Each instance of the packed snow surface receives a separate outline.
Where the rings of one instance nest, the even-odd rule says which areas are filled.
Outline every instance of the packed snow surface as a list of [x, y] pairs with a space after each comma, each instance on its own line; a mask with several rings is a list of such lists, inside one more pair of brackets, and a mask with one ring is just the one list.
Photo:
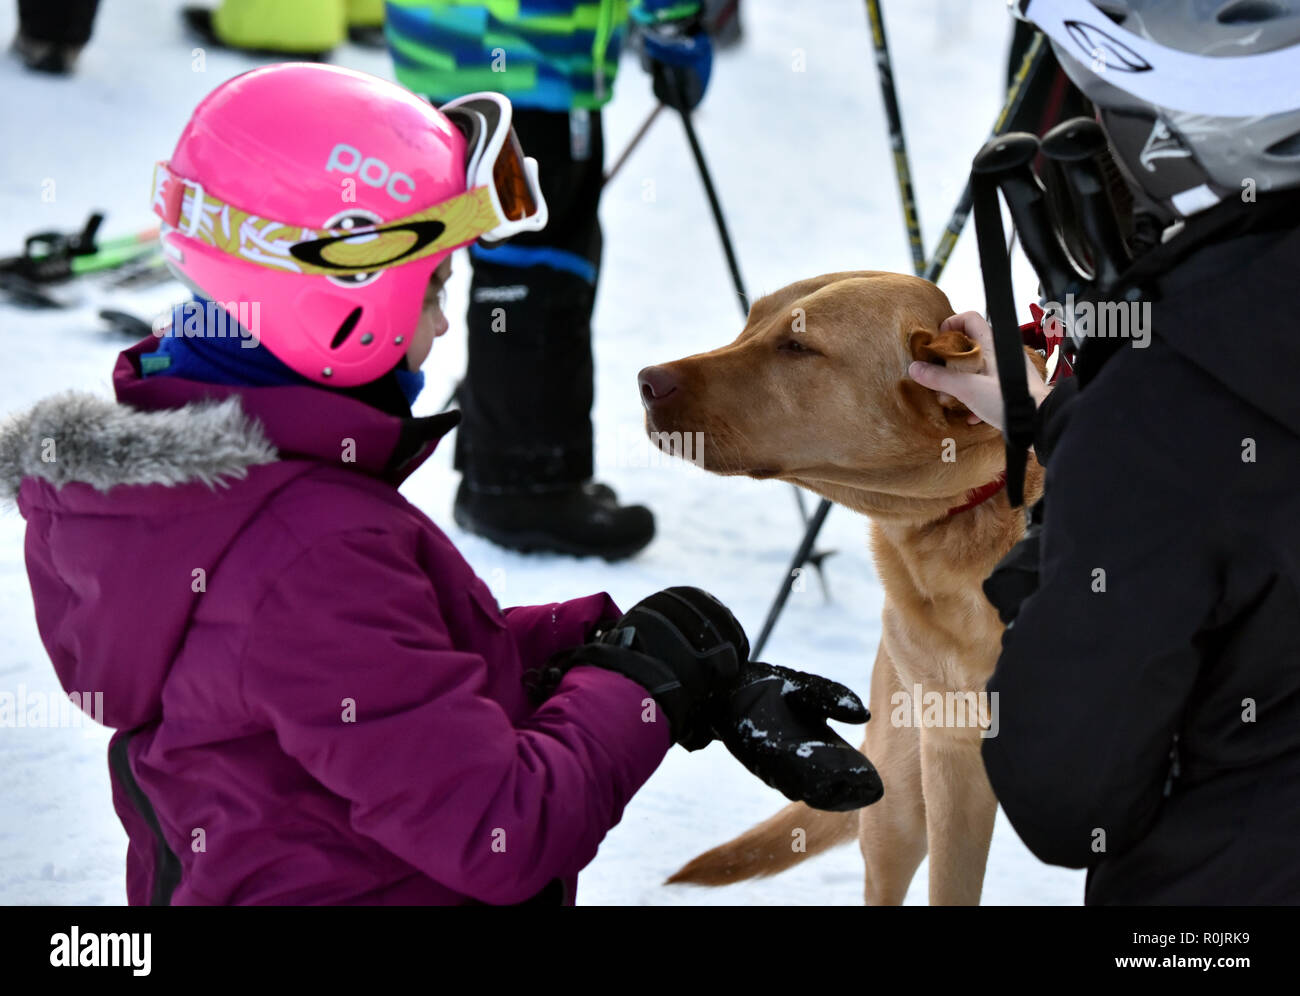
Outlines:
[[[652, 453], [644, 437], [635, 376], [640, 367], [725, 345], [742, 325], [708, 206], [679, 121], [663, 113], [603, 197], [605, 254], [596, 319], [598, 474], [628, 500], [647, 502], [658, 516], [659, 537], [640, 557], [623, 564], [513, 555], [457, 530], [449, 514], [456, 481], [446, 445], [403, 489], [448, 531], [504, 604], [547, 602], [604, 589], [625, 606], [668, 584], [693, 584], [715, 592], [756, 635], [802, 530], [791, 489], [783, 483], [718, 478]], [[910, 270], [903, 224], [863, 3], [853, 0], [744, 0], [744, 42], [719, 56], [697, 124], [752, 296], [822, 272], [853, 269]], [[93, 208], [108, 212], [105, 235], [122, 234], [152, 225], [148, 202], [152, 163], [168, 156], [191, 109], [216, 84], [259, 63], [253, 56], [197, 49], [180, 25], [178, 0], [106, 2], [75, 77], [65, 80], [29, 75], [11, 55], [0, 56], [0, 255], [15, 252], [31, 231], [78, 228]], [[842, 847], [778, 877], [714, 890], [660, 884], [687, 859], [760, 821], [784, 804], [716, 744], [695, 754], [675, 749], [631, 804], [579, 882], [583, 904], [853, 904], [861, 901], [863, 870], [856, 846]], [[125, 836], [110, 806], [105, 730], [0, 729], [0, 904], [123, 904]], [[1001, 101], [1010, 23], [1002, 0], [885, 0], [886, 19], [927, 246], [934, 246]], [[831, 601], [813, 577], [797, 586], [765, 657], [773, 663], [820, 672], [845, 683], [866, 699], [883, 598], [866, 546], [866, 521], [837, 508], [822, 535]], [[130, 341], [105, 329], [96, 309], [113, 304], [151, 319], [181, 294], [170, 284], [43, 314], [0, 304], [0, 413], [9, 413], [67, 387], [109, 393], [114, 354]], [[60, 691], [35, 626], [22, 557], [24, 522], [12, 511], [0, 516], [0, 692], [53, 695]], [[983, 896], [991, 904], [1071, 904], [1082, 899], [1082, 874], [1041, 865], [999, 815]], [[654, 106], [648, 80], [628, 56], [605, 117], [607, 162], [612, 162]], [[465, 362], [464, 331], [454, 328], [433, 351], [420, 412], [433, 411], [447, 397]], [[940, 283], [957, 311], [984, 307], [972, 234], [967, 231]], [[392, 77], [387, 54], [348, 45], [334, 53], [335, 62]], [[454, 321], [465, 312], [468, 263], [458, 256], [448, 310]], [[15, 4], [0, 2], [0, 39], [15, 31]], [[924, 865], [906, 901], [926, 902]], [[1017, 291], [1027, 301], [1034, 284], [1021, 263]], [[840, 726], [854, 744], [861, 731]]]

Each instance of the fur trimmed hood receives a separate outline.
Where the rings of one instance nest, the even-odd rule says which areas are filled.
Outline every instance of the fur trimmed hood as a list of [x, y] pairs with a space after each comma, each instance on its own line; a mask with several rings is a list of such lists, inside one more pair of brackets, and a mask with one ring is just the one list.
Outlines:
[[57, 487], [74, 482], [86, 484], [103, 493], [118, 485], [179, 485], [198, 481], [215, 488], [228, 478], [243, 479], [251, 467], [276, 461], [277, 453], [258, 422], [245, 415], [237, 396], [220, 401], [198, 401], [177, 409], [142, 411], [91, 394], [69, 391], [44, 399], [24, 413], [11, 416], [0, 423], [0, 502], [13, 503], [23, 478], [37, 477]]
[[200, 599], [208, 597], [206, 577], [257, 517], [266, 495], [313, 470], [314, 463], [282, 460], [262, 423], [247, 413], [240, 397], [201, 399], [177, 407], [147, 411], [84, 393], [67, 392], [47, 398], [0, 424], [0, 506], [15, 505], [28, 522], [24, 552], [38, 628], [65, 691], [103, 691], [101, 723], [124, 730], [154, 720], [161, 710], [161, 692]]
[[[104, 725], [131, 730], [160, 716], [162, 691], [200, 608], [218, 604], [217, 590], [232, 601], [224, 619], [250, 618], [252, 606], [238, 601], [302, 548], [301, 529], [328, 532], [383, 518], [389, 507], [404, 507], [395, 487], [431, 450], [458, 415], [403, 420], [351, 397], [301, 386], [255, 388], [141, 375], [137, 357], [153, 343], [145, 340], [120, 355], [113, 376], [117, 402], [76, 391], [58, 394], [0, 422], [0, 508], [12, 503], [27, 520], [24, 554], [38, 629], [65, 691], [103, 691]], [[226, 560], [236, 548], [244, 549], [244, 561]], [[212, 658], [224, 662], [231, 652], [229, 644]]]

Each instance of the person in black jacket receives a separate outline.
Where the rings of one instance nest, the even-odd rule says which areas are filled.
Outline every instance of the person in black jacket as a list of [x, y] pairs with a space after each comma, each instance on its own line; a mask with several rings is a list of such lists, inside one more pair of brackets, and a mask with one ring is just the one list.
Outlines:
[[[1140, 210], [1159, 220], [1165, 237], [1098, 299], [1149, 309], [1149, 336], [1096, 336], [1083, 342], [1074, 377], [1047, 394], [1037, 412], [1035, 452], [1048, 469], [1037, 544], [1012, 554], [1037, 572], [1037, 588], [1018, 605], [996, 597], [1017, 585], [987, 585], [1008, 624], [1001, 657], [988, 689], [999, 698], [1001, 727], [982, 749], [990, 782], [1014, 827], [1033, 852], [1047, 863], [1087, 868], [1087, 904], [1300, 904], [1300, 390], [1300, 323], [1295, 308], [1300, 270], [1300, 158], [1281, 154], [1300, 143], [1300, 12], [1257, 9], [1262, 21], [1226, 23], [1179, 5], [1107, 1], [1103, 15], [1083, 23], [1083, 38], [1149, 64], [1141, 75], [1094, 69], [1073, 45], [1080, 4], [1066, 0], [1028, 0], [1026, 13], [1050, 36], [1066, 70], [1095, 105]], [[963, 374], [914, 363], [917, 382], [960, 398], [981, 418], [1002, 425], [1001, 397], [991, 359], [985, 373]], [[1247, 75], [1250, 55], [1288, 52], [1293, 75], [1276, 77], [1277, 95], [1254, 90], [1254, 112], [1225, 116], [1225, 73]], [[970, 313], [949, 320], [993, 351], [987, 324]], [[1151, 98], [1173, 75], [1179, 108], [1164, 107]], [[1179, 65], [1169, 51], [1218, 56]]]

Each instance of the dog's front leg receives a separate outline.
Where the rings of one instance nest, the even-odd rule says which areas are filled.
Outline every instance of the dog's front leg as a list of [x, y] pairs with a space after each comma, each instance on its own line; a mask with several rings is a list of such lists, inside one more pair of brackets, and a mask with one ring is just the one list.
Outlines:
[[923, 726], [921, 730], [921, 765], [930, 859], [929, 872], [930, 905], [978, 905], [996, 813], [997, 804], [982, 763], [979, 729]]
[[886, 792], [882, 800], [859, 811], [859, 841], [866, 868], [864, 896], [866, 905], [901, 905], [917, 869], [926, 854], [926, 828], [925, 805], [922, 791], [919, 729], [910, 722], [895, 724], [897, 694], [902, 691], [895, 664], [881, 641], [872, 675], [869, 707], [874, 718], [867, 724], [863, 752], [876, 765]]

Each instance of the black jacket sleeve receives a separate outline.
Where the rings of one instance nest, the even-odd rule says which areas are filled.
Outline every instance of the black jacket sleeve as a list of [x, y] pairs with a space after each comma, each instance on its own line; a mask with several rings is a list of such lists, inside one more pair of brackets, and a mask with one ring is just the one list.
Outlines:
[[[1021, 605], [1038, 588], [1042, 524], [1044, 519], [1046, 500], [1041, 498], [1030, 510], [1028, 527], [1024, 536], [999, 562], [982, 586], [987, 598], [997, 609], [1002, 622], [1007, 625], [1014, 619]], [[1070, 413], [1079, 388], [1078, 380], [1072, 377], [1059, 382], [1037, 409], [1034, 422], [1034, 451], [1039, 462], [1046, 465], [1051, 452], [1069, 420]]]
[[1068, 430], [1052, 440], [1047, 477], [1048, 510], [1043, 527], [1039, 586], [1005, 632], [1002, 655], [989, 685], [999, 723], [996, 734], [983, 742], [983, 757], [992, 786], [1012, 824], [1030, 849], [1045, 862], [1081, 868], [1142, 838], [1161, 805], [1172, 744], [1200, 664], [1193, 639], [1217, 601], [1219, 581], [1203, 484], [1197, 477], [1195, 389], [1166, 369], [1180, 361], [1127, 353], [1083, 394], [1059, 395], [1073, 409]]
[[1058, 382], [1037, 409], [1034, 422], [1034, 452], [1041, 464], [1046, 465], [1054, 448], [1070, 417], [1070, 412], [1078, 394], [1079, 384], [1077, 377], [1070, 377]]

